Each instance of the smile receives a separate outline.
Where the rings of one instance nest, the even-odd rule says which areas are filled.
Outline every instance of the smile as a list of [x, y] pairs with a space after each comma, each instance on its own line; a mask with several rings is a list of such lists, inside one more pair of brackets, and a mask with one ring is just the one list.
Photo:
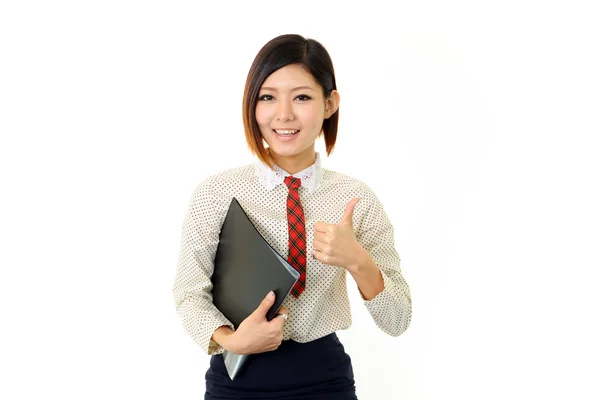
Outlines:
[[274, 132], [281, 136], [292, 136], [298, 133], [300, 131], [298, 130], [274, 130]]

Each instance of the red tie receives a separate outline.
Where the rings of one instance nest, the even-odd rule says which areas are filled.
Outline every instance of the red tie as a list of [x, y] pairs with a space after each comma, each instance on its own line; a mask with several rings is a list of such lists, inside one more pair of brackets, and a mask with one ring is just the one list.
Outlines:
[[305, 222], [304, 214], [298, 191], [301, 183], [301, 179], [288, 176], [284, 180], [285, 184], [289, 187], [289, 191], [287, 199], [287, 209], [288, 231], [289, 238], [288, 243], [289, 252], [288, 257], [288, 262], [301, 273], [299, 279], [292, 289], [291, 293], [294, 297], [298, 298], [305, 288], [306, 274], [306, 245]]

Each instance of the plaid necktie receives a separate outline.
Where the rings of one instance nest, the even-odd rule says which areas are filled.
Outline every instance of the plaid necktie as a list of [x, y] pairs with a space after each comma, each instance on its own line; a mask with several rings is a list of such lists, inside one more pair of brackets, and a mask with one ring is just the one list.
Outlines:
[[288, 262], [301, 273], [300, 277], [292, 289], [291, 293], [294, 297], [298, 298], [305, 288], [306, 274], [306, 244], [305, 223], [304, 214], [298, 191], [301, 183], [300, 179], [288, 175], [284, 180], [285, 184], [289, 187], [289, 191], [287, 199], [287, 209], [288, 231], [289, 238], [288, 241], [289, 252], [288, 257]]

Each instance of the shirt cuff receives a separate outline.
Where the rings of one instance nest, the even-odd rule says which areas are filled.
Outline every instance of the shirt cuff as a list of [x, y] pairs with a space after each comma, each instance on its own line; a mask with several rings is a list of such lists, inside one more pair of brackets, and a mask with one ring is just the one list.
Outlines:
[[370, 300], [363, 299], [363, 303], [370, 309], [374, 310], [384, 305], [389, 298], [390, 294], [390, 290], [392, 283], [390, 279], [385, 272], [381, 271], [382, 276], [384, 284], [384, 288], [377, 296]]
[[212, 341], [212, 336], [215, 330], [222, 326], [229, 326], [234, 331], [233, 323], [232, 325], [227, 319], [223, 318], [224, 319], [218, 319], [213, 322], [207, 330], [209, 333], [208, 341], [202, 347], [207, 350], [207, 354], [210, 355], [222, 354], [225, 350], [224, 348], [213, 340]]

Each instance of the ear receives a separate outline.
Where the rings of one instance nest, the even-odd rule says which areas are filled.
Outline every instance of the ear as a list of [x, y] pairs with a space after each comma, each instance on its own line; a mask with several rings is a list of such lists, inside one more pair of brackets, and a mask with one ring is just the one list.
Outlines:
[[325, 99], [325, 110], [324, 119], [328, 119], [332, 115], [338, 110], [340, 100], [340, 96], [337, 90], [332, 90], [328, 98]]

